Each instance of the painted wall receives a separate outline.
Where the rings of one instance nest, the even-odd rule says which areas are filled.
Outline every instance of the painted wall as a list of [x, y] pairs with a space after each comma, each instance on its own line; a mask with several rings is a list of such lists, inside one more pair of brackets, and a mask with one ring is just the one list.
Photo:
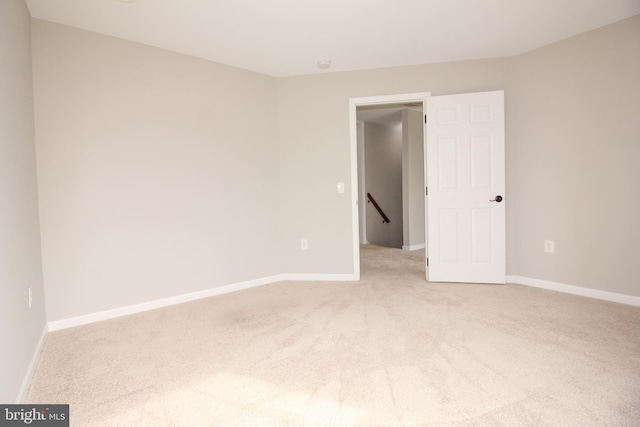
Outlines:
[[423, 112], [411, 109], [404, 109], [402, 113], [402, 134], [403, 156], [402, 160], [403, 222], [403, 249], [414, 250], [425, 246], [425, 192], [424, 169], [424, 145]]
[[[282, 78], [278, 79], [278, 105], [279, 141], [283, 223], [287, 224], [282, 233], [282, 258], [289, 271], [295, 273], [320, 273], [353, 274], [353, 254], [350, 175], [349, 98], [421, 92], [429, 92], [433, 95], [506, 89], [510, 76], [510, 60], [506, 58], [425, 65], [339, 73], [332, 73]], [[335, 190], [336, 182], [347, 183], [346, 194], [337, 194]], [[301, 251], [299, 241], [303, 237], [309, 238], [309, 251]]]
[[[283, 219], [288, 225], [283, 231], [282, 253], [285, 263], [296, 272], [352, 273], [352, 245], [350, 195], [335, 195], [335, 181], [350, 181], [348, 98], [416, 92], [431, 92], [433, 96], [505, 89], [507, 178], [507, 274], [639, 296], [640, 266], [636, 261], [640, 239], [636, 216], [640, 209], [636, 186], [640, 179], [638, 166], [640, 133], [637, 117], [640, 110], [640, 16], [631, 18], [513, 58], [491, 59], [283, 78], [278, 80], [279, 92], [280, 163]], [[298, 238], [307, 236], [316, 249], [303, 254], [298, 249]], [[556, 240], [556, 254], [551, 256], [543, 252], [543, 239]]]
[[[506, 89], [507, 133], [507, 272], [513, 274], [637, 295], [638, 270], [631, 267], [638, 236], [627, 225], [637, 208], [630, 183], [638, 181], [630, 159], [637, 159], [638, 126], [633, 118], [638, 110], [638, 21], [638, 17], [514, 58], [492, 59], [281, 78], [277, 79], [142, 45], [36, 20], [33, 24], [33, 45], [38, 175], [48, 316], [51, 321], [282, 273], [349, 274], [353, 272], [348, 98], [427, 91], [436, 95]], [[542, 252], [540, 237], [556, 239], [557, 254], [550, 258]], [[593, 195], [615, 195], [616, 204], [594, 204]], [[309, 238], [309, 251], [300, 251], [300, 238]], [[336, 182], [347, 183], [345, 195], [336, 193]], [[540, 208], [541, 199], [554, 207], [548, 211]]]
[[402, 140], [402, 125], [388, 126], [380, 124], [364, 122], [365, 184], [365, 192], [371, 194], [390, 221], [389, 223], [383, 222], [382, 218], [372, 203], [366, 203], [366, 217], [367, 239], [371, 244], [388, 247], [401, 248], [403, 243], [402, 168], [403, 147]]
[[[0, 263], [0, 335], [2, 342], [0, 346], [0, 403], [15, 403], [21, 396], [23, 379], [28, 375], [31, 361], [45, 328], [45, 315], [38, 210], [33, 115], [32, 68], [31, 57], [31, 24], [28, 10], [23, 0], [2, 0], [0, 4]], [[33, 302], [32, 308], [28, 308], [28, 287], [32, 289]]]
[[[516, 57], [512, 62], [512, 82], [507, 93], [507, 127], [508, 181], [513, 184], [510, 190], [510, 238], [518, 243], [510, 248], [511, 256], [509, 271], [522, 276], [632, 295], [640, 296], [640, 226], [637, 219], [640, 207], [640, 85], [640, 15], [620, 22]], [[543, 253], [544, 239], [555, 240], [555, 254]]]
[[278, 256], [280, 196], [278, 182], [276, 87], [274, 78], [139, 44], [34, 19], [33, 28], [34, 85], [38, 172], [48, 321], [53, 321], [274, 275], [283, 269]]

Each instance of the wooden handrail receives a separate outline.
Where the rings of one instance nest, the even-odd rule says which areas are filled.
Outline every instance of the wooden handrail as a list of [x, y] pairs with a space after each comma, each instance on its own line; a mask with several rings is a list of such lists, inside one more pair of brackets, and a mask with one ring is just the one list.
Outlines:
[[369, 200], [371, 202], [382, 217], [383, 218], [383, 222], [390, 223], [390, 222], [389, 218], [388, 218], [380, 207], [370, 193], [367, 193], [367, 197]]

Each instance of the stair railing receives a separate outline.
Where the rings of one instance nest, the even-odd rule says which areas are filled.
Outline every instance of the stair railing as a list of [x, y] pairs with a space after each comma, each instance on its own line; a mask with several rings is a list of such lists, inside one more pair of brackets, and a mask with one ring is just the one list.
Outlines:
[[367, 193], [368, 202], [371, 202], [378, 212], [382, 217], [384, 223], [390, 223], [389, 219], [383, 211], [370, 193]]

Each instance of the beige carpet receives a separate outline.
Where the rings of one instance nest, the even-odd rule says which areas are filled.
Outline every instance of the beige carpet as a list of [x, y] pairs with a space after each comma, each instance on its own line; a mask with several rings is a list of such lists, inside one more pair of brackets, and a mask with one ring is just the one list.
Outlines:
[[640, 308], [514, 285], [426, 284], [420, 254], [367, 246], [363, 250], [363, 279], [359, 282], [284, 282], [49, 334], [27, 401], [34, 403], [70, 403], [72, 426], [524, 426], [640, 426]]

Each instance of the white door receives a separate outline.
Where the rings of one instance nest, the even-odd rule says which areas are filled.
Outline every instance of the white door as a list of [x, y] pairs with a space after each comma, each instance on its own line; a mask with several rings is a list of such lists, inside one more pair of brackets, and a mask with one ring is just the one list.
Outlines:
[[427, 179], [428, 280], [432, 281], [482, 283], [505, 283], [505, 210], [504, 131], [504, 91], [489, 92], [429, 97], [427, 101], [427, 147], [426, 151]]

